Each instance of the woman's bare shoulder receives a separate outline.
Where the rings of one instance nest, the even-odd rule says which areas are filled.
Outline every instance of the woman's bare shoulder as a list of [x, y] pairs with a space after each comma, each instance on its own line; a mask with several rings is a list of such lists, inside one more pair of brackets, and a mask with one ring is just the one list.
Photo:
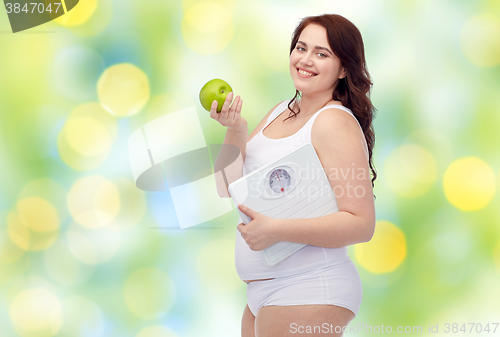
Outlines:
[[318, 130], [330, 131], [347, 131], [350, 133], [364, 135], [355, 117], [348, 112], [341, 108], [329, 107], [321, 112], [317, 117], [316, 121], [319, 121], [316, 123], [314, 123], [314, 128]]
[[364, 151], [367, 155], [367, 146], [365, 137], [363, 132], [355, 117], [346, 111], [345, 110], [332, 107], [324, 110], [318, 116], [313, 125], [311, 138], [315, 144], [322, 144], [326, 142], [342, 144], [352, 144], [352, 142], [361, 143]]

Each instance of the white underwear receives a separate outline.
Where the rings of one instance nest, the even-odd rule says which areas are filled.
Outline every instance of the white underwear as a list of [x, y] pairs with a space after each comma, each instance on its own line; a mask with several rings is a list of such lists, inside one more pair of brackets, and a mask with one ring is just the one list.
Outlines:
[[255, 317], [262, 306], [269, 306], [273, 305], [278, 306], [322, 304], [330, 304], [340, 306], [350, 310], [357, 316], [362, 301], [363, 291], [361, 280], [356, 267], [352, 261], [349, 259], [344, 262], [333, 266], [323, 267], [299, 274], [262, 281], [256, 281], [250, 282], [247, 286], [247, 300], [249, 308]]

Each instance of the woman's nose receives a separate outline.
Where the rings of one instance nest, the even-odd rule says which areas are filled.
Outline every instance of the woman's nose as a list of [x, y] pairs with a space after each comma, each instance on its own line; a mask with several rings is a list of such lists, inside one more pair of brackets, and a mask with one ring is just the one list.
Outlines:
[[310, 66], [312, 65], [312, 60], [310, 55], [308, 54], [307, 54], [303, 56], [300, 61], [303, 65]]

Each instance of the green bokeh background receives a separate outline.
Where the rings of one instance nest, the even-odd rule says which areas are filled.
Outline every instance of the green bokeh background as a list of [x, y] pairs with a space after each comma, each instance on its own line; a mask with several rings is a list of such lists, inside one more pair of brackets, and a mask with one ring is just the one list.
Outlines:
[[[63, 26], [53, 22], [12, 35], [6, 13], [0, 16], [0, 336], [238, 336], [246, 297], [246, 284], [239, 279], [234, 268], [234, 241], [238, 216], [235, 210], [203, 225], [203, 230], [166, 230], [179, 224], [168, 192], [144, 192], [134, 188], [127, 147], [129, 134], [149, 121], [179, 109], [195, 105], [207, 144], [222, 144], [226, 132], [198, 103], [198, 90], [210, 79], [223, 78], [244, 101], [242, 115], [248, 122], [250, 132], [274, 104], [293, 97], [294, 89], [288, 70], [288, 51], [292, 31], [303, 16], [330, 13], [341, 14], [353, 22], [363, 34], [368, 67], [374, 83], [371, 98], [376, 108], [374, 162], [379, 175], [375, 183], [377, 221], [389, 221], [404, 233], [407, 249], [404, 261], [388, 273], [373, 273], [355, 258], [354, 247], [349, 247], [351, 259], [357, 264], [365, 289], [360, 313], [351, 324], [367, 324], [373, 326], [423, 326], [423, 335], [444, 335], [444, 323], [491, 323], [500, 323], [500, 131], [500, 0], [473, 1], [286, 1], [282, 0], [168, 1], [100, 0], [91, 18], [78, 26]], [[151, 96], [145, 107], [133, 116], [115, 117], [118, 133], [101, 164], [89, 169], [76, 169], [62, 159], [56, 142], [72, 110], [84, 104], [98, 101], [97, 82], [106, 69], [120, 63], [131, 63], [148, 75]], [[77, 225], [69, 206], [69, 194], [79, 179], [100, 176], [118, 186], [121, 207], [115, 220], [116, 230], [109, 232]], [[19, 201], [34, 191], [49, 201], [57, 211], [60, 222], [53, 242], [42, 250], [25, 250], [13, 241], [10, 218], [19, 212]], [[495, 175], [483, 184], [495, 191], [482, 207], [467, 212], [451, 202], [444, 191], [443, 176], [453, 161], [471, 156], [480, 159]], [[436, 172], [434, 179], [399, 189], [394, 184], [409, 177], [391, 159], [401, 146], [416, 145], [427, 155], [413, 160], [418, 165], [420, 158], [429, 158]], [[225, 12], [226, 21], [200, 16], [199, 25], [206, 25], [209, 38], [200, 41], [185, 32], [186, 14], [195, 6], [208, 6]], [[83, 258], [72, 238], [84, 236], [84, 247], [94, 247], [94, 261]], [[48, 318], [46, 312], [55, 312], [59, 319], [51, 333], [44, 322], [33, 325], [37, 317]], [[428, 326], [439, 324], [440, 334], [428, 334]], [[423, 172], [430, 166], [428, 159], [420, 165]], [[363, 336], [371, 334], [360, 331], [349, 335]], [[232, 30], [227, 44], [221, 40]], [[472, 171], [463, 179], [475, 179]]]

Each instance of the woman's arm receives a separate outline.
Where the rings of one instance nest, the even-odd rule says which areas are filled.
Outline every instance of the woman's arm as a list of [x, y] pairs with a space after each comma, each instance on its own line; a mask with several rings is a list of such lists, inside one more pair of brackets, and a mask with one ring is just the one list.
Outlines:
[[372, 238], [375, 227], [375, 210], [366, 142], [363, 134], [355, 119], [346, 112], [338, 109], [326, 109], [318, 115], [312, 130], [312, 142], [335, 194], [339, 210], [340, 211], [329, 215], [315, 218], [301, 219], [276, 219], [273, 235], [277, 241], [294, 242], [329, 248], [336, 248], [368, 241]]
[[243, 166], [248, 135], [247, 129], [240, 129], [242, 130], [228, 128], [226, 134], [223, 145], [214, 165], [216, 185], [219, 196], [223, 198], [229, 198], [228, 185], [242, 177]]
[[281, 102], [276, 105], [266, 114], [248, 137], [248, 128], [245, 121], [245, 125], [246, 129], [238, 130], [227, 128], [224, 144], [215, 162], [214, 167], [217, 190], [220, 197], [225, 198], [229, 198], [228, 185], [242, 177], [244, 160], [246, 155], [246, 145], [250, 139], [254, 137], [257, 133], [261, 131], [271, 114]]

